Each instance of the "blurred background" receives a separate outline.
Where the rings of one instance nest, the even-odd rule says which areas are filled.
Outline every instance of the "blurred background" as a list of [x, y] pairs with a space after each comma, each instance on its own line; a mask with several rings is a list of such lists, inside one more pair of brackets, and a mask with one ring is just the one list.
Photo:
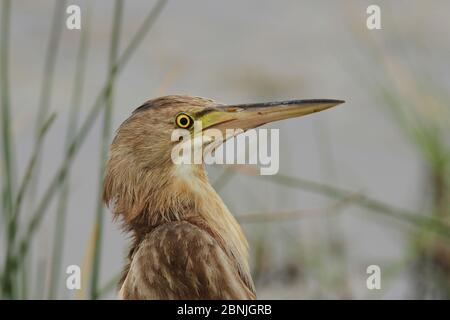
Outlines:
[[[443, 1], [311, 1], [146, 1], [2, 0], [0, 21], [1, 167], [0, 267], [1, 299], [107, 299], [117, 297], [115, 287], [127, 250], [128, 239], [98, 200], [105, 157], [115, 129], [135, 108], [148, 99], [167, 94], [187, 94], [209, 97], [226, 104], [304, 98], [326, 98], [347, 100], [341, 107], [304, 118], [275, 123], [270, 128], [280, 128], [280, 173], [274, 176], [258, 176], [251, 167], [208, 166], [210, 179], [230, 209], [240, 220], [250, 243], [251, 265], [259, 299], [450, 299], [450, 80], [449, 1]], [[77, 264], [82, 270], [82, 288], [71, 291], [66, 288], [66, 267]], [[74, 4], [81, 7], [81, 30], [66, 29], [67, 6]], [[368, 5], [380, 5], [382, 30], [369, 30], [366, 26]], [[381, 290], [368, 290], [366, 267], [377, 264], [381, 269]]]

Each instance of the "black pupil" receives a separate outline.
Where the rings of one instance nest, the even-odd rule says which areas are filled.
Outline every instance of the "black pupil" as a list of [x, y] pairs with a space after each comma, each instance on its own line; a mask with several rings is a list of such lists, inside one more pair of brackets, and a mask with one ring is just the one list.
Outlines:
[[180, 120], [180, 124], [183, 126], [186, 126], [188, 123], [188, 119], [186, 117], [182, 117]]

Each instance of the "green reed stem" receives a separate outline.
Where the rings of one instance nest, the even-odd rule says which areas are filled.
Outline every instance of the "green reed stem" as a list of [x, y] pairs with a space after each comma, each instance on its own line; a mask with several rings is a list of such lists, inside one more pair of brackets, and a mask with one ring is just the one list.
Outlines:
[[[13, 159], [13, 145], [11, 125], [10, 100], [9, 67], [9, 48], [10, 26], [11, 0], [3, 0], [1, 6], [1, 20], [0, 49], [0, 81], [1, 103], [1, 116], [2, 148], [2, 171], [4, 176], [2, 186], [2, 207], [5, 228], [7, 234], [6, 251], [10, 250], [10, 235], [7, 226], [13, 215], [13, 196], [14, 192], [13, 187], [14, 172]], [[2, 275], [1, 292], [7, 298], [12, 297], [12, 282], [6, 267]]]
[[[65, 146], [69, 145], [71, 140], [74, 138], [78, 124], [79, 115], [82, 101], [86, 69], [90, 30], [91, 6], [89, 6], [86, 11], [81, 34], [79, 48], [77, 55], [75, 67], [74, 85], [71, 100], [65, 142]], [[52, 262], [50, 266], [50, 282], [47, 295], [48, 299], [55, 299], [57, 295], [57, 289], [59, 284], [64, 244], [65, 230], [68, 202], [69, 194], [70, 190], [69, 179], [70, 172], [69, 168], [65, 179], [62, 184], [57, 206], [56, 219], [54, 227], [54, 237], [52, 255]], [[68, 151], [66, 147], [66, 152]]]
[[[112, 122], [113, 104], [114, 78], [111, 82], [110, 89], [107, 93], [105, 100], [106, 105], [104, 111], [100, 158], [100, 172], [97, 203], [95, 223], [95, 232], [97, 241], [95, 242], [93, 255], [90, 294], [91, 299], [97, 299], [99, 294], [98, 290], [101, 259], [101, 255], [103, 228], [103, 220], [104, 208], [102, 199], [103, 183], [103, 179], [109, 148]], [[108, 61], [109, 69], [112, 69], [117, 59], [122, 24], [123, 0], [116, 0], [115, 2], [114, 17], [111, 38], [111, 42]]]
[[13, 180], [12, 145], [11, 125], [10, 102], [9, 68], [9, 47], [10, 25], [10, 18], [11, 4], [10, 0], [4, 0], [2, 3], [1, 19], [0, 54], [1, 104], [2, 140], [2, 149], [3, 167], [2, 169], [4, 177], [3, 182], [3, 206], [5, 217], [6, 219], [12, 215], [13, 197]]
[[[36, 136], [38, 136], [41, 128], [48, 115], [50, 107], [50, 101], [53, 89], [55, 68], [61, 40], [61, 36], [63, 28], [63, 23], [65, 16], [66, 0], [55, 0], [54, 7], [53, 16], [50, 29], [50, 36], [46, 51], [43, 73], [42, 85], [40, 95], [36, 120]], [[31, 191], [29, 194], [30, 205], [32, 208], [39, 178], [41, 155], [37, 152], [37, 157], [35, 161], [33, 173], [31, 177], [30, 184]], [[27, 271], [28, 273], [26, 266], [22, 266], [23, 277]], [[36, 140], [34, 144], [38, 144]]]
[[16, 269], [12, 267], [13, 249], [17, 233], [17, 229], [19, 221], [22, 201], [24, 196], [25, 195], [31, 179], [33, 171], [35, 167], [38, 155], [43, 146], [44, 138], [48, 130], [55, 119], [56, 114], [52, 114], [44, 123], [38, 134], [37, 140], [33, 148], [31, 157], [26, 167], [24, 176], [20, 184], [14, 204], [13, 209], [13, 214], [7, 224], [8, 243], [5, 261], [4, 272], [5, 277], [12, 279], [16, 276], [13, 271]]
[[[396, 208], [377, 200], [361, 195], [361, 196], [354, 198], [352, 203], [375, 212], [403, 221], [407, 222], [420, 227], [426, 227], [445, 237], [450, 238], [450, 226], [433, 217], [422, 215], [408, 210]], [[292, 188], [298, 188], [316, 193], [322, 194], [329, 197], [336, 198], [351, 197], [352, 192], [335, 187], [299, 178], [279, 174], [272, 176], [260, 176], [265, 180]]]
[[[50, 101], [53, 89], [55, 68], [61, 40], [61, 36], [63, 28], [63, 23], [65, 15], [66, 1], [64, 0], [55, 0], [49, 40], [47, 47], [43, 72], [42, 84], [39, 101], [35, 129], [37, 135], [48, 115], [50, 107]], [[39, 177], [38, 175], [40, 167], [40, 154], [37, 159], [36, 168], [33, 174], [31, 184], [30, 201], [33, 202], [35, 192]]]

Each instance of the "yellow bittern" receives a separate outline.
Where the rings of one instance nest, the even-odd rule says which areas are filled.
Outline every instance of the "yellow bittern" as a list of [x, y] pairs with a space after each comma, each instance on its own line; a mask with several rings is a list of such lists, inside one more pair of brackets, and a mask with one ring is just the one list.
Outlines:
[[[238, 223], [209, 182], [203, 164], [175, 165], [171, 157], [171, 151], [179, 141], [172, 141], [171, 134], [176, 128], [192, 129], [194, 121], [202, 121], [202, 134], [207, 136], [209, 127], [225, 132], [226, 128], [247, 130], [270, 122], [309, 114], [327, 109], [344, 102], [339, 100], [298, 100], [266, 103], [231, 105], [221, 105], [209, 99], [187, 96], [167, 96], [148, 101], [134, 111], [130, 117], [121, 124], [112, 143], [104, 181], [104, 200], [116, 217], [121, 217], [125, 231], [132, 233], [133, 240], [120, 283], [120, 297], [124, 299], [255, 299], [256, 295], [248, 264], [248, 243]], [[215, 139], [203, 139], [206, 145]]]

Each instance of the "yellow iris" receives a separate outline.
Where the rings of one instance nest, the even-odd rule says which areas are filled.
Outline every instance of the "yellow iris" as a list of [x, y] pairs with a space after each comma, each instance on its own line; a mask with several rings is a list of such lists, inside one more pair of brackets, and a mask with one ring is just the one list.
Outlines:
[[176, 116], [176, 124], [179, 128], [186, 129], [190, 128], [193, 124], [193, 119], [188, 115], [184, 113], [181, 113]]

